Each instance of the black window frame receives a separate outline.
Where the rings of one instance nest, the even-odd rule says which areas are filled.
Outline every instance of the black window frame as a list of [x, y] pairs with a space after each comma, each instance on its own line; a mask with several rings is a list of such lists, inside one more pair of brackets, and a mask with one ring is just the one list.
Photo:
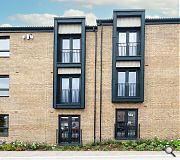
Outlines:
[[[116, 81], [115, 94], [118, 99], [124, 99], [139, 98], [140, 96], [140, 82], [141, 84], [140, 79], [140, 69], [138, 68], [117, 68], [116, 73], [117, 77], [116, 75]], [[129, 81], [128, 82], [129, 78], [129, 72], [136, 72], [136, 96], [129, 96], [129, 90], [128, 85], [126, 85]], [[125, 96], [118, 96], [118, 73], [121, 72], [125, 72]]]
[[[10, 49], [10, 44], [9, 44], [9, 50], [2, 50], [0, 47], [0, 52], [1, 54], [1, 52], [5, 52], [9, 53], [8, 55], [1, 56], [3, 55], [0, 54], [0, 59], [1, 58], [6, 57], [10, 57]], [[0, 40], [5, 39], [9, 39], [9, 43], [10, 43], [10, 37], [11, 36], [0, 36]]]
[[[58, 75], [58, 93], [57, 100], [58, 98], [58, 103], [63, 106], [64, 105], [72, 106], [73, 109], [73, 106], [80, 106], [81, 102], [81, 75], [79, 74], [61, 74], [63, 75]], [[73, 101], [67, 102], [63, 102], [61, 101], [61, 97], [62, 85], [61, 87], [62, 83], [62, 78], [69, 78], [69, 83], [71, 92], [70, 93], [70, 98], [68, 98], [72, 100], [72, 78], [79, 78], [79, 102], [71, 102]]]
[[0, 75], [0, 79], [3, 78], [9, 78], [9, 88], [8, 89], [0, 88], [0, 91], [8, 91], [8, 95], [0, 95], [0, 97], [9, 97], [9, 92], [10, 94], [9, 90], [10, 92], [10, 79], [9, 75]]
[[[59, 116], [58, 120], [58, 124], [59, 130], [58, 134], [59, 132], [58, 139], [58, 144], [63, 145], [72, 145], [70, 144], [75, 145], [79, 145], [81, 141], [81, 135], [82, 137], [81, 132], [81, 120], [80, 115], [59, 115], [58, 118]], [[68, 136], [68, 143], [61, 142], [61, 117], [68, 117], [68, 121], [69, 129], [70, 130]], [[72, 134], [72, 117], [78, 117], [79, 119], [79, 136], [78, 143], [72, 143], [72, 139], [70, 138]]]
[[[118, 33], [117, 37], [116, 52], [117, 52], [116, 56], [119, 57], [135, 57], [140, 56], [141, 52], [140, 54], [141, 48], [141, 39], [140, 41], [141, 35], [140, 29], [139, 27], [127, 28], [129, 27], [122, 28], [118, 27], [117, 30], [117, 35]], [[119, 45], [118, 47], [119, 41], [119, 33], [122, 33], [120, 32], [125, 33], [126, 33], [126, 44], [129, 44], [129, 33], [131, 33], [136, 32], [137, 34], [137, 41], [136, 43], [138, 44], [137, 49], [137, 55], [133, 56], [129, 55], [129, 45], [126, 45], [126, 56], [120, 56], [119, 53]]]
[[9, 135], [9, 118], [9, 114], [0, 114], [0, 117], [3, 117], [3, 119], [6, 115], [8, 119], [8, 125], [7, 123], [8, 126], [6, 127], [1, 127], [0, 125], [0, 129], [6, 129], [7, 131], [6, 135], [2, 135], [4, 136], [0, 135], [0, 137], [8, 137]]
[[[138, 131], [139, 133], [138, 128], [138, 109], [134, 108], [130, 109], [126, 109], [122, 108], [123, 109], [116, 109], [115, 115], [116, 113], [115, 118], [115, 126], [114, 124], [115, 128], [115, 134], [114, 135], [116, 140], [134, 140], [138, 138], [138, 133], [139, 135]], [[125, 116], [125, 122], [127, 122], [128, 116], [127, 118], [127, 113], [130, 111], [135, 111], [136, 118], [135, 121], [136, 119], [135, 124], [136, 129], [135, 133], [135, 137], [127, 137], [127, 134], [126, 137], [118, 137], [117, 134], [117, 125], [118, 127], [117, 122], [118, 122], [117, 119], [117, 115], [118, 111], [124, 111], [126, 115]], [[126, 135], [127, 133], [127, 127], [125, 133]]]
[[[60, 34], [58, 39], [59, 39], [58, 43], [59, 43], [58, 47], [59, 45], [58, 63], [62, 64], [63, 65], [67, 65], [72, 64], [77, 65], [81, 64], [82, 60], [82, 41], [81, 34]], [[69, 39], [70, 41], [70, 50], [69, 48], [70, 52], [70, 61], [71, 62], [67, 63], [62, 62], [62, 57], [63, 43], [63, 39]], [[79, 48], [80, 52], [80, 61], [79, 63], [73, 62], [73, 54], [72, 54], [74, 49], [73, 48], [73, 39], [80, 39], [80, 50]]]

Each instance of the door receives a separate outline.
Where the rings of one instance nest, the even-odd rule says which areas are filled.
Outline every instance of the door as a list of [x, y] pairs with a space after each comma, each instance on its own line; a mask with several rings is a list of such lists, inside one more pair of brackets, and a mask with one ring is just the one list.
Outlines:
[[79, 144], [80, 142], [80, 117], [78, 116], [59, 116], [59, 144]]
[[138, 110], [136, 109], [118, 109], [116, 112], [116, 116], [115, 133], [115, 138], [118, 139], [136, 139], [137, 137], [138, 120], [138, 112], [137, 114]]

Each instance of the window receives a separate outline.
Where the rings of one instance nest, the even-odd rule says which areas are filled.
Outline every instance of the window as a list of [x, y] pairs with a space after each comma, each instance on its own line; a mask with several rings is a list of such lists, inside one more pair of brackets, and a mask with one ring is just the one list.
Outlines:
[[133, 139], [137, 138], [138, 121], [138, 116], [137, 114], [138, 110], [136, 109], [119, 109], [117, 110], [116, 111], [116, 116], [115, 133], [115, 138], [118, 139]]
[[59, 143], [64, 144], [70, 144], [68, 143], [75, 144], [79, 144], [80, 142], [80, 116], [76, 116], [72, 115], [74, 116], [60, 116], [59, 119]]
[[136, 31], [125, 31], [123, 32], [119, 32], [118, 50], [118, 56], [137, 56], [139, 54], [140, 42], [138, 41], [139, 37], [138, 32]]
[[0, 76], [0, 96], [9, 96], [9, 76]]
[[76, 76], [71, 77], [65, 76], [60, 78], [60, 95], [61, 99], [60, 102], [63, 103], [80, 103], [80, 77]]
[[10, 40], [9, 36], [0, 36], [0, 57], [9, 57], [10, 51]]
[[9, 122], [9, 115], [4, 115], [0, 114], [0, 137], [7, 137], [8, 136]]
[[81, 43], [80, 36], [63, 36], [65, 37], [61, 38], [61, 52], [60, 59], [61, 63], [80, 63], [81, 55]]
[[130, 70], [126, 71], [122, 70], [119, 70], [118, 73], [118, 77], [117, 92], [117, 96], [120, 97], [137, 97], [139, 92], [138, 89], [138, 71], [134, 70]]

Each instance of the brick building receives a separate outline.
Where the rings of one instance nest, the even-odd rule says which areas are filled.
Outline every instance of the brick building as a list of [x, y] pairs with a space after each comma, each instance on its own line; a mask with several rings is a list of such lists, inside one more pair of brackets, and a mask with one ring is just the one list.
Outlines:
[[97, 20], [97, 26], [85, 26], [85, 17], [57, 18], [54, 19], [54, 27], [0, 27], [0, 140], [12, 141], [17, 140], [34, 142], [34, 141], [50, 143], [69, 144], [75, 144], [92, 142], [96, 140], [117, 139], [127, 139], [150, 138], [157, 136], [161, 138], [180, 138], [180, 123], [179, 82], [180, 74], [179, 70], [180, 66], [179, 59], [179, 18], [145, 19], [145, 10], [118, 10], [113, 12], [113, 19], [101, 19]]

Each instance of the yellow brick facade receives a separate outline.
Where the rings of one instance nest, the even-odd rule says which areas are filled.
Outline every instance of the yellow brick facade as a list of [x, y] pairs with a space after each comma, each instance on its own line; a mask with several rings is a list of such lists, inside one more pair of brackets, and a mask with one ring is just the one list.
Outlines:
[[[9, 75], [10, 79], [10, 97], [0, 97], [0, 114], [9, 114], [9, 137], [0, 137], [0, 140], [12, 141], [14, 140], [46, 142], [47, 143], [56, 143], [56, 130], [58, 127], [58, 115], [80, 115], [80, 126], [82, 130], [82, 143], [93, 142], [94, 134], [94, 105], [95, 53], [95, 32], [86, 32], [86, 59], [85, 82], [85, 109], [53, 109], [53, 36], [53, 32], [33, 32], [34, 40], [25, 40], [21, 38], [25, 33], [0, 33], [0, 36], [6, 35], [10, 35], [10, 51], [11, 53], [9, 58], [0, 58], [0, 75]], [[145, 30], [145, 62], [144, 95], [145, 99], [143, 103], [112, 103], [111, 99], [112, 59], [112, 26], [103, 26], [102, 53], [102, 140], [107, 139], [114, 139], [115, 110], [121, 108], [125, 109], [132, 108], [138, 108], [138, 122], [140, 125], [140, 134], [141, 138], [153, 138], [155, 135], [162, 138], [180, 138], [180, 111], [179, 94], [180, 89], [179, 82], [180, 74], [179, 70], [180, 66], [179, 49], [179, 25], [175, 24], [160, 24], [158, 25], [146, 25]], [[100, 54], [101, 28], [99, 25], [97, 35], [97, 65], [96, 69], [97, 75], [96, 83], [97, 91], [96, 98], [97, 96], [96, 105], [97, 109], [96, 116], [96, 135], [98, 140], [100, 136], [100, 64]]]

